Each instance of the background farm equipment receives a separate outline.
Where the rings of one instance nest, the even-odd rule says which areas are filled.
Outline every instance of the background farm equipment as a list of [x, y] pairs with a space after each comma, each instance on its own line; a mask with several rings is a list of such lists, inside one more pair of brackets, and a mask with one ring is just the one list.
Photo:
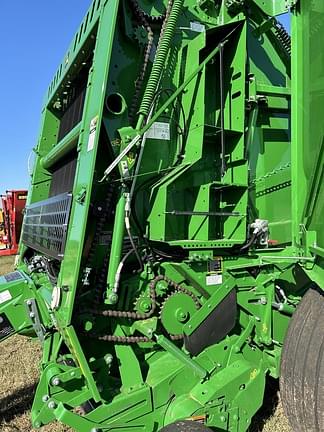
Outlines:
[[23, 219], [23, 211], [25, 207], [27, 198], [27, 190], [12, 190], [6, 192], [6, 194], [1, 196], [2, 209], [0, 209], [0, 245], [3, 245], [0, 249], [0, 256], [17, 254]]

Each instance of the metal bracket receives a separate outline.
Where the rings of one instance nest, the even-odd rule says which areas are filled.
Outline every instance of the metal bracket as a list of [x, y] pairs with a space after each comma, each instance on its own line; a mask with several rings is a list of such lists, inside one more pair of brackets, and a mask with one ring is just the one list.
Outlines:
[[277, 16], [284, 13], [288, 12], [288, 11], [296, 6], [299, 1], [300, 0], [270, 0], [266, 2], [263, 0], [253, 0], [254, 3], [265, 13], [270, 16]]
[[37, 306], [35, 299], [27, 299], [25, 302], [28, 315], [32, 322], [32, 325], [34, 329], [37, 336], [41, 342], [42, 343], [44, 343], [45, 335], [46, 332], [44, 327], [43, 327], [41, 323]]
[[287, 7], [291, 9], [292, 8], [296, 6], [299, 1], [300, 0], [286, 0]]
[[232, 12], [236, 13], [243, 9], [243, 8], [245, 4], [245, 0], [226, 0], [226, 2], [225, 4], [229, 11]]

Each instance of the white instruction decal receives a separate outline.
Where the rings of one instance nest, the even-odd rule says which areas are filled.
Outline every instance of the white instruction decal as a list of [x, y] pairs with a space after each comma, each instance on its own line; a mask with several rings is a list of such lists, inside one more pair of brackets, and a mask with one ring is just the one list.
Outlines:
[[5, 303], [7, 301], [11, 300], [12, 298], [12, 297], [9, 291], [7, 290], [1, 293], [0, 294], [0, 304]]
[[214, 275], [210, 275], [206, 276], [206, 285], [209, 286], [214, 285], [218, 285], [222, 284], [223, 280], [223, 278], [222, 274], [212, 274]]
[[205, 31], [205, 26], [202, 24], [198, 22], [190, 22], [190, 29], [193, 31], [200, 33]]
[[159, 122], [155, 122], [147, 132], [146, 135], [147, 138], [165, 140], [170, 140], [170, 127], [169, 123]]
[[89, 137], [87, 150], [88, 152], [93, 150], [95, 142], [97, 127], [98, 120], [98, 116], [97, 116], [91, 120], [90, 127], [90, 132]]

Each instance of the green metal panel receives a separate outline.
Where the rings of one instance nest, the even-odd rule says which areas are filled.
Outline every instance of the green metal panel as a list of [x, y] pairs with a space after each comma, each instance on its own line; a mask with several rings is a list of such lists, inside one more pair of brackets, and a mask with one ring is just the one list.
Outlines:
[[[321, 119], [322, 111], [323, 94], [322, 90], [324, 57], [321, 47], [324, 8], [320, 1], [314, 2], [302, 2], [293, 17], [292, 28], [295, 43], [293, 53], [293, 70], [296, 77], [293, 90], [293, 108], [295, 115], [293, 119], [293, 138], [294, 142], [293, 161], [294, 170], [292, 178], [294, 186], [294, 235], [297, 243], [306, 248], [310, 246], [322, 248], [324, 246], [322, 213], [324, 192], [323, 187], [323, 123]], [[312, 244], [307, 244], [307, 232], [316, 232]]]

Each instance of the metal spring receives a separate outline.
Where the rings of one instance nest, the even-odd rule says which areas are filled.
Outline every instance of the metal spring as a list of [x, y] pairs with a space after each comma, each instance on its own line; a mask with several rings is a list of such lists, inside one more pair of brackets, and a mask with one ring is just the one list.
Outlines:
[[174, 34], [177, 22], [181, 12], [184, 0], [174, 0], [174, 2], [169, 16], [166, 22], [162, 38], [160, 39], [155, 58], [152, 69], [146, 88], [139, 111], [140, 114], [147, 116], [151, 108], [152, 102], [154, 98], [158, 84], [161, 78], [162, 73], [169, 50], [171, 44], [172, 38]]
[[277, 21], [275, 24], [275, 32], [278, 39], [289, 56], [291, 56], [291, 38], [290, 36], [283, 25]]

